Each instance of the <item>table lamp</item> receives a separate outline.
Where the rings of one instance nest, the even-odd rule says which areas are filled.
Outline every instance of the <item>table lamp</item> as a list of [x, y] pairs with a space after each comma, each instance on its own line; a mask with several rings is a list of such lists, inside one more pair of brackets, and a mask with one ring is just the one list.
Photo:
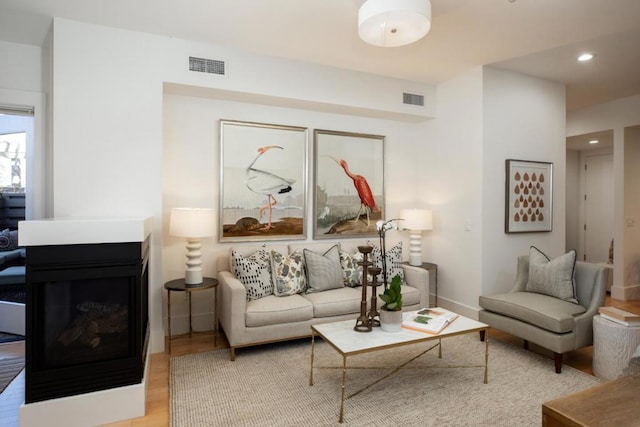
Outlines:
[[415, 266], [422, 266], [422, 261], [421, 236], [422, 231], [428, 230], [432, 230], [433, 226], [432, 215], [432, 211], [423, 209], [403, 209], [400, 213], [400, 217], [402, 220], [402, 228], [410, 231], [410, 253], [409, 264]]
[[202, 208], [173, 208], [171, 212], [170, 225], [170, 235], [186, 238], [187, 242], [186, 249], [186, 256], [185, 285], [190, 286], [198, 285], [203, 282], [201, 252], [202, 245], [201, 238], [211, 237], [216, 235], [216, 229], [215, 210]]

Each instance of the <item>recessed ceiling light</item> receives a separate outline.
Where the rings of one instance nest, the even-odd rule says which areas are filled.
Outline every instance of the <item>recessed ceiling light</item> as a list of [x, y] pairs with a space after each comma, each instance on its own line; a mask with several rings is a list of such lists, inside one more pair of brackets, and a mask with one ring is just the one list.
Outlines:
[[594, 54], [590, 53], [583, 53], [578, 57], [578, 61], [582, 62], [586, 62], [591, 60], [594, 58]]
[[590, 139], [589, 144], [595, 144], [599, 143], [599, 140], [591, 140]]

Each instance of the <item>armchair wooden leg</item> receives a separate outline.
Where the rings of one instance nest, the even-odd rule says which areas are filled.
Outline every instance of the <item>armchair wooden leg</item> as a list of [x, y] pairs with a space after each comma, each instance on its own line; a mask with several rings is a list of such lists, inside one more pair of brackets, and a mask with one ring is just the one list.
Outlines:
[[231, 361], [235, 361], [236, 354], [235, 353], [235, 349], [234, 347], [230, 347], [230, 359]]
[[523, 343], [523, 347], [525, 350], [529, 350], [529, 342], [526, 340], [525, 339]]
[[560, 374], [561, 372], [562, 362], [563, 358], [563, 354], [555, 353], [554, 354], [555, 373]]
[[479, 335], [480, 341], [484, 342], [485, 340], [485, 332], [487, 331], [483, 330], [481, 331], [479, 331]]

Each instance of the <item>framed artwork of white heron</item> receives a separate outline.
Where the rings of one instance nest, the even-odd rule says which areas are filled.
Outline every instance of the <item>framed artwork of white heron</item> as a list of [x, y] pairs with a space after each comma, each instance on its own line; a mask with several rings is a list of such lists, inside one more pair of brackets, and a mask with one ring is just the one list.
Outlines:
[[314, 130], [315, 165], [314, 170], [314, 239], [326, 239], [348, 237], [377, 236], [376, 222], [384, 217], [384, 136], [324, 130]]
[[219, 241], [248, 241], [305, 239], [306, 230], [306, 200], [307, 128], [299, 127], [226, 120], [220, 120], [220, 172], [220, 208]]

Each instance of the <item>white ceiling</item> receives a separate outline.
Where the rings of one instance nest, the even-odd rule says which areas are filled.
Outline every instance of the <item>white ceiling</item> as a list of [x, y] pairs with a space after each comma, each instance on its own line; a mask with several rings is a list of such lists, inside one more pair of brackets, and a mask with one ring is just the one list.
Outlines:
[[[50, 17], [55, 16], [98, 24], [230, 46], [268, 55], [283, 57], [432, 84], [439, 84], [475, 66], [493, 65], [567, 84], [567, 106], [568, 110], [640, 93], [640, 0], [432, 0], [433, 20], [431, 31], [425, 38], [411, 45], [393, 48], [383, 48], [366, 45], [357, 36], [357, 11], [363, 0], [52, 0], [0, 0], [0, 40], [40, 45], [50, 23]], [[596, 59], [588, 64], [579, 64], [574, 59], [582, 51], [596, 52]]]

